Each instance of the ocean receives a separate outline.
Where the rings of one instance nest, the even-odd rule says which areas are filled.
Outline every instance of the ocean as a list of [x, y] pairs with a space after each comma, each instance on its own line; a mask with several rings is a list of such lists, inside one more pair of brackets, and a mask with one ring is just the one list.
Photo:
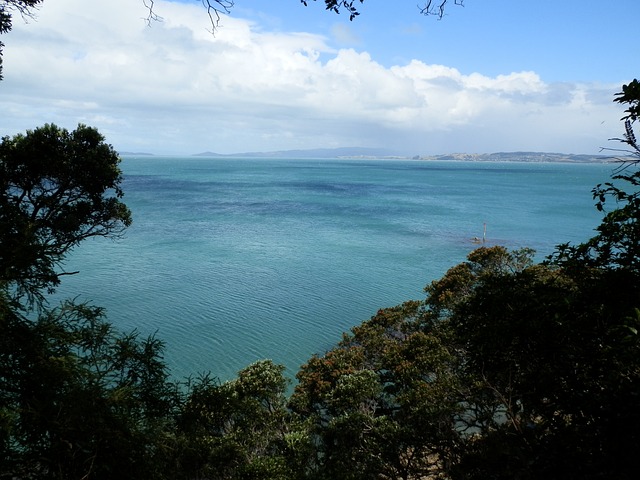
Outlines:
[[377, 309], [424, 297], [423, 287], [466, 257], [486, 231], [486, 244], [534, 248], [540, 260], [553, 251], [556, 244], [581, 242], [592, 236], [602, 216], [595, 208], [590, 189], [609, 178], [614, 166], [605, 164], [376, 160], [317, 160], [134, 156], [123, 158], [125, 202], [132, 210], [134, 223], [120, 240], [94, 239], [82, 243], [68, 258], [65, 269], [81, 273], [65, 278], [52, 302], [69, 296], [104, 307], [108, 318], [119, 330], [153, 334], [166, 343], [165, 358], [175, 379], [210, 372], [224, 381], [233, 378], [238, 371], [256, 360], [269, 358], [286, 366], [286, 372], [292, 379], [300, 366], [314, 353], [322, 354], [340, 340], [341, 334], [376, 313]]

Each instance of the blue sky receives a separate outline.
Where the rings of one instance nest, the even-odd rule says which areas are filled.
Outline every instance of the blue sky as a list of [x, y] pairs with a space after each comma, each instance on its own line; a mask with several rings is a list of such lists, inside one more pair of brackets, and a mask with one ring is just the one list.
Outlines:
[[[620, 81], [638, 75], [631, 47], [625, 47], [625, 27], [633, 30], [633, 23], [625, 25], [624, 18], [633, 18], [640, 13], [640, 3], [633, 0], [613, 0], [608, 4], [601, 1], [572, 0], [531, 2], [511, 0], [465, 0], [464, 7], [455, 6], [450, 0], [444, 18], [439, 20], [418, 15], [418, 2], [409, 0], [391, 1], [367, 0], [360, 6], [361, 16], [351, 23], [346, 14], [334, 15], [324, 12], [322, 0], [310, 2], [307, 8], [297, 8], [296, 0], [276, 0], [268, 2], [274, 9], [265, 13], [265, 0], [239, 0], [232, 15], [238, 15], [258, 21], [270, 19], [266, 27], [286, 31], [317, 32], [330, 38], [336, 47], [350, 47], [369, 52], [376, 61], [388, 67], [415, 59], [454, 67], [466, 74], [477, 72], [492, 76], [531, 69], [548, 81]], [[342, 43], [331, 34], [338, 24], [349, 32], [355, 41]]]
[[529, 150], [596, 154], [621, 132], [621, 107], [610, 101], [623, 84], [638, 76], [633, 20], [640, 16], [640, 3], [636, 0], [587, 1], [578, 0], [527, 2], [500, 0], [465, 0], [463, 8], [451, 4], [444, 19], [420, 16], [415, 1], [365, 1], [357, 20], [325, 11], [321, 0], [304, 7], [298, 0], [237, 0], [230, 16], [224, 17], [214, 37], [208, 31], [208, 18], [199, 0], [156, 1], [155, 10], [165, 20], [146, 27], [143, 0], [45, 0], [34, 21], [14, 20], [14, 30], [5, 36], [4, 81], [0, 83], [0, 135], [11, 135], [50, 121], [71, 129], [80, 122], [98, 127], [118, 150], [187, 155], [209, 150], [220, 153], [351, 146], [381, 147], [412, 155]]

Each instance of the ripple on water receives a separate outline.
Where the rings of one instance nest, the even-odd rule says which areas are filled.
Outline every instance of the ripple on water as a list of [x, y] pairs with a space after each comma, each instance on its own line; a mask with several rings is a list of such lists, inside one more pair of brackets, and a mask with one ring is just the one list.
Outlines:
[[483, 223], [488, 225], [488, 241], [509, 246], [532, 246], [547, 255], [557, 243], [582, 240], [592, 235], [599, 218], [590, 198], [591, 187], [607, 179], [610, 166], [487, 164], [381, 161], [335, 162], [161, 158], [157, 159], [124, 159], [125, 201], [133, 211], [134, 223], [121, 241], [87, 241], [70, 256], [67, 269], [81, 274], [66, 278], [57, 298], [77, 295], [107, 308], [109, 320], [124, 331], [136, 328], [144, 334], [155, 334], [166, 342], [166, 359], [176, 377], [208, 371], [226, 380], [249, 363], [265, 357], [286, 365], [290, 376], [314, 352], [322, 353], [337, 342], [342, 332], [374, 314], [380, 308], [423, 296], [422, 287], [465, 257], [475, 246], [469, 239], [482, 236]]

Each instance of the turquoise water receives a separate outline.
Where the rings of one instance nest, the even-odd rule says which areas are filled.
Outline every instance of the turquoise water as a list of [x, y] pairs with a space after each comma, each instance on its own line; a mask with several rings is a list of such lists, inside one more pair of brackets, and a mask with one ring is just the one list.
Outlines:
[[476, 246], [470, 239], [483, 236], [483, 224], [487, 224], [487, 242], [515, 248], [525, 246], [535, 248], [543, 258], [560, 242], [579, 242], [591, 236], [600, 219], [591, 199], [591, 187], [608, 179], [612, 167], [600, 164], [552, 164], [400, 161], [396, 160], [292, 160], [131, 157], [123, 160], [125, 200], [133, 212], [134, 224], [120, 241], [100, 239], [85, 242], [70, 256], [66, 269], [80, 274], [65, 278], [58, 295], [71, 296], [106, 307], [109, 320], [124, 331], [136, 328], [144, 334], [154, 333], [166, 342], [166, 359], [176, 377], [208, 371], [225, 380], [253, 361], [267, 357], [285, 365], [290, 376], [313, 353], [322, 353], [338, 341], [342, 332], [370, 317], [379, 308], [422, 297], [422, 288], [461, 260]]

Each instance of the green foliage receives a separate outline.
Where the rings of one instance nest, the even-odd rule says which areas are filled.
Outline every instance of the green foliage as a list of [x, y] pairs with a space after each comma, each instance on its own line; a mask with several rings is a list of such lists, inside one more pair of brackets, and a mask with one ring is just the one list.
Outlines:
[[640, 115], [640, 82], [636, 79], [635, 79], [629, 83], [622, 86], [622, 92], [617, 93], [614, 100], [615, 102], [628, 105], [628, 107], [625, 111], [626, 115], [621, 119], [625, 120], [629, 120], [634, 123]]
[[122, 174], [119, 168], [120, 157], [95, 129], [80, 124], [73, 132], [49, 124], [26, 133], [2, 138], [0, 145], [0, 266], [0, 287], [11, 288], [18, 296], [26, 294], [33, 300], [41, 297], [41, 289], [52, 289], [60, 283], [60, 264], [66, 254], [86, 238], [97, 236], [118, 236], [131, 222], [130, 212], [120, 200], [123, 194], [120, 186]]
[[511, 252], [499, 246], [474, 250], [465, 261], [425, 288], [428, 295], [424, 302], [411, 302], [381, 311], [345, 336], [338, 346], [321, 357], [315, 356], [301, 368], [290, 407], [308, 422], [316, 450], [310, 464], [312, 478], [416, 478], [427, 476], [457, 479], [632, 478], [635, 471], [633, 451], [639, 440], [640, 420], [636, 402], [640, 394], [640, 345], [638, 341], [640, 282], [628, 269], [586, 267], [580, 270], [555, 264], [533, 264], [531, 250]]
[[[45, 307], [41, 290], [55, 288], [63, 274], [57, 271], [68, 252], [87, 237], [118, 235], [130, 222], [130, 212], [120, 199], [122, 195], [118, 155], [95, 129], [80, 125], [72, 133], [50, 124], [24, 134], [2, 138], [0, 149], [0, 478], [31, 478], [54, 479], [85, 478], [163, 478], [164, 452], [179, 398], [176, 386], [170, 383], [162, 357], [163, 343], [154, 338], [140, 339], [138, 333], [118, 334], [105, 319], [101, 308], [67, 302], [52, 310]], [[25, 316], [34, 302], [39, 306], [36, 319]]]
[[470, 433], [458, 454], [459, 460], [452, 470], [455, 478], [629, 478], [634, 468], [630, 461], [629, 445], [637, 444], [638, 417], [635, 400], [640, 392], [640, 365], [637, 344], [625, 343], [620, 326], [628, 325], [640, 293], [640, 282], [626, 272], [618, 271], [566, 270], [553, 265], [535, 265], [510, 273], [491, 273], [483, 277], [467, 298], [457, 303], [442, 320], [452, 331], [453, 346], [461, 357], [459, 377], [465, 384], [463, 400], [467, 410], [460, 423]]
[[[551, 260], [568, 268], [570, 267], [581, 268], [586, 265], [597, 268], [618, 268], [627, 269], [637, 273], [640, 269], [640, 171], [637, 167], [640, 160], [640, 146], [637, 142], [634, 129], [640, 110], [640, 83], [635, 79], [627, 85], [623, 85], [622, 92], [616, 94], [615, 102], [629, 105], [623, 117], [625, 132], [622, 138], [615, 139], [631, 148], [621, 152], [626, 154], [612, 177], [613, 181], [598, 185], [592, 190], [597, 209], [607, 213], [597, 230], [597, 235], [586, 242], [576, 246], [566, 244], [561, 246]], [[607, 212], [607, 200], [615, 202], [615, 208]]]
[[300, 464], [291, 462], [302, 449], [308, 448], [308, 442], [303, 429], [296, 428], [286, 407], [286, 391], [287, 381], [282, 374], [285, 368], [270, 361], [259, 361], [240, 371], [237, 378], [225, 383], [220, 383], [208, 376], [201, 377], [191, 384], [179, 417], [177, 436], [178, 454], [176, 458], [180, 478], [243, 479], [288, 479], [296, 477]]
[[[513, 265], [511, 254], [500, 248], [478, 250], [469, 256], [469, 261], [450, 270], [444, 277], [427, 288], [427, 303], [452, 333], [453, 345], [463, 360], [459, 376], [466, 384], [464, 400], [467, 410], [463, 423], [472, 434], [463, 443], [451, 472], [453, 478], [634, 478], [634, 449], [639, 443], [640, 416], [636, 402], [640, 395], [640, 355], [638, 339], [640, 288], [640, 194], [639, 149], [633, 129], [638, 117], [640, 86], [635, 79], [616, 96], [616, 101], [630, 105], [624, 115], [625, 133], [619, 140], [632, 148], [613, 175], [613, 181], [596, 187], [593, 191], [597, 209], [607, 212], [594, 237], [579, 245], [563, 245], [542, 265], [523, 262], [520, 268], [495, 268], [496, 265]], [[607, 211], [608, 201], [615, 201], [615, 208]]]
[[456, 380], [452, 375], [454, 358], [443, 344], [441, 335], [424, 327], [430, 324], [427, 312], [422, 309], [421, 302], [408, 302], [397, 307], [381, 310], [368, 321], [353, 329], [338, 346], [321, 357], [314, 357], [301, 368], [290, 405], [296, 412], [311, 422], [311, 429], [317, 449], [311, 468], [317, 478], [373, 478], [381, 474], [386, 478], [418, 478], [441, 473], [449, 451], [458, 439], [454, 424], [459, 405], [455, 400]]
[[163, 344], [155, 338], [139, 339], [138, 334], [120, 335], [104, 320], [101, 308], [66, 303], [54, 310], [44, 312], [34, 321], [21, 317], [3, 301], [0, 310], [0, 403], [0, 478], [45, 478], [58, 479], [81, 478], [158, 478], [155, 474], [159, 460], [156, 456], [164, 429], [177, 400], [175, 387], [167, 382], [167, 372], [161, 357]]

